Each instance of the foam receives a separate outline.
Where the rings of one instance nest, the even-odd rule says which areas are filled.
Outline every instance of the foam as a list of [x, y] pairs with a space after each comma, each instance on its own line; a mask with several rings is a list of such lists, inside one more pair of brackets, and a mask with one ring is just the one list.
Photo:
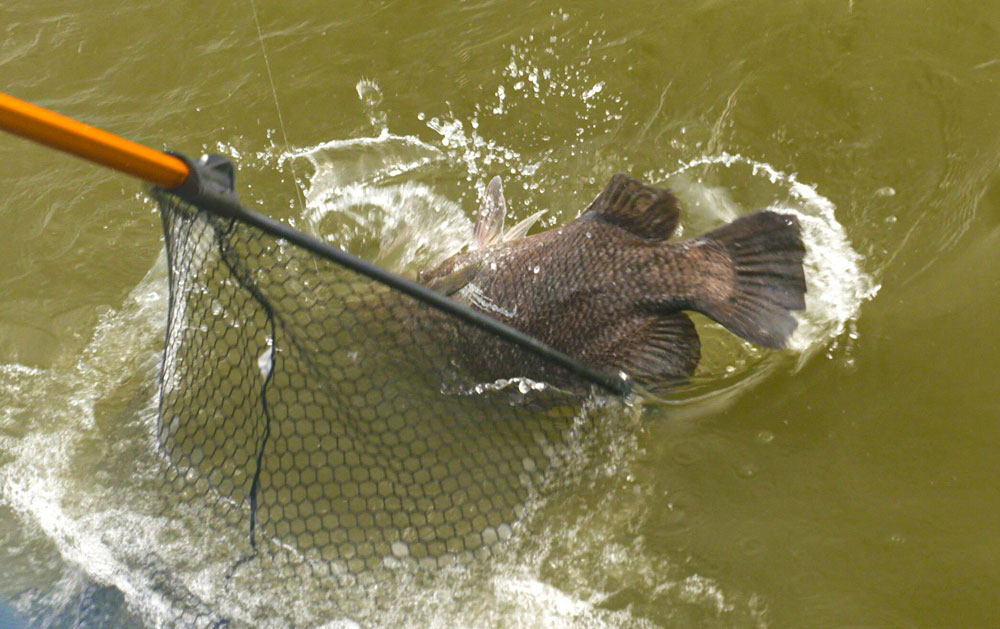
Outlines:
[[6, 377], [0, 379], [5, 395], [20, 389], [19, 400], [23, 406], [13, 411], [37, 418], [30, 433], [22, 437], [5, 439], [3, 450], [14, 458], [0, 468], [0, 494], [7, 505], [28, 518], [36, 530], [51, 542], [67, 563], [80, 568], [93, 580], [116, 587], [133, 604], [137, 605], [153, 623], [168, 621], [170, 604], [146, 574], [132, 570], [122, 559], [113, 540], [122, 538], [125, 530], [144, 531], [151, 535], [143, 542], [155, 542], [156, 522], [116, 508], [99, 509], [104, 502], [100, 484], [76, 477], [74, 463], [79, 448], [94, 436], [96, 403], [110, 394], [116, 385], [133, 374], [138, 364], [149, 367], [148, 359], [157, 340], [162, 341], [166, 288], [165, 260], [163, 255], [131, 294], [120, 312], [105, 315], [76, 365], [68, 371], [31, 369], [15, 365], [0, 365], [0, 374], [17, 377], [13, 382]]

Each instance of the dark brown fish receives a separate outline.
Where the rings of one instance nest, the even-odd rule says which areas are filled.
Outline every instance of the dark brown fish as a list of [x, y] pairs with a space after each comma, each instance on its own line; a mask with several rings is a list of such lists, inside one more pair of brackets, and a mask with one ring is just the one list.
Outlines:
[[[624, 371], [641, 382], [656, 384], [682, 380], [693, 374], [700, 358], [700, 343], [694, 324], [684, 311], [702, 312], [739, 336], [766, 347], [782, 348], [798, 324], [790, 312], [805, 309], [804, 247], [795, 217], [769, 211], [748, 215], [693, 239], [671, 241], [681, 215], [676, 198], [668, 191], [619, 174], [577, 219], [567, 225], [520, 239], [501, 237], [505, 205], [498, 177], [490, 183], [475, 229], [472, 250], [454, 255], [437, 267], [420, 273], [420, 282], [478, 309], [590, 365], [609, 372]], [[498, 345], [469, 351], [482, 372], [494, 377], [538, 376], [538, 367], [525, 364], [524, 356]], [[515, 228], [518, 237], [528, 230], [523, 225]]]

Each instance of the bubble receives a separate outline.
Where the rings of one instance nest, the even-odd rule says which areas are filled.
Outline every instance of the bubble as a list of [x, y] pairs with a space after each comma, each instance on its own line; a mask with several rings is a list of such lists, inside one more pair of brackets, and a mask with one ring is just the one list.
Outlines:
[[362, 103], [368, 106], [373, 107], [381, 104], [383, 97], [381, 89], [373, 80], [362, 78], [356, 85], [356, 91]]
[[364, 106], [370, 123], [374, 126], [384, 128], [385, 123], [387, 118], [386, 113], [379, 108], [383, 100], [381, 88], [372, 80], [363, 78], [356, 85], [356, 90], [360, 99]]
[[394, 556], [401, 558], [409, 556], [409, 547], [405, 542], [401, 541], [396, 541], [391, 544], [391, 551]]
[[259, 356], [257, 361], [259, 369], [263, 377], [266, 378], [271, 372], [273, 368], [273, 348], [268, 348]]

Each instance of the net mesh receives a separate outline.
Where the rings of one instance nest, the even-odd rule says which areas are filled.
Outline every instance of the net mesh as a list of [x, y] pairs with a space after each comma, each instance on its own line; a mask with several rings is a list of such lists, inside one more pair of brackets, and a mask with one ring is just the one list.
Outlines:
[[[510, 360], [521, 354], [526, 365], [540, 359], [351, 270], [234, 219], [219, 218], [166, 194], [157, 193], [166, 239], [170, 293], [166, 348], [162, 369], [157, 438], [167, 466], [163, 491], [173, 505], [225, 538], [217, 551], [236, 573], [247, 563], [275, 565], [293, 575], [332, 577], [339, 583], [367, 583], [401, 568], [433, 569], [487, 558], [516, 530], [516, 523], [550, 473], [571, 457], [566, 445], [583, 420], [580, 396], [525, 380], [482, 382], [469, 377], [469, 356], [480, 356], [487, 344]], [[588, 386], [550, 364], [546, 372], [579, 390]]]

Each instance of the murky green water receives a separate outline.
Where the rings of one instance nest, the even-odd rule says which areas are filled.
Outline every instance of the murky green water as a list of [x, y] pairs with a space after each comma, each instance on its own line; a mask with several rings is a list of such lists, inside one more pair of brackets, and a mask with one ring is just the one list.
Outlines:
[[[127, 4], [11, 1], [0, 4], [0, 84], [3, 90], [159, 148], [229, 154], [239, 165], [243, 201], [369, 258], [407, 269], [458, 245], [487, 178], [502, 174], [513, 215], [548, 208], [546, 227], [573, 219], [615, 171], [675, 187], [688, 208], [684, 227], [691, 234], [735, 214], [776, 205], [808, 217], [811, 250], [810, 309], [794, 350], [770, 354], [741, 345], [700, 320], [706, 340], [703, 365], [693, 385], [666, 402], [646, 405], [638, 429], [609, 430], [607, 450], [575, 489], [558, 492], [531, 523], [534, 538], [515, 556], [455, 594], [440, 584], [413, 585], [386, 624], [454, 626], [991, 626], [1000, 623], [994, 595], [1000, 583], [1000, 400], [996, 391], [1000, 306], [1000, 4], [985, 2], [748, 2], [329, 3], [256, 1], [274, 87], [272, 91], [251, 2], [140, 1]], [[99, 504], [65, 461], [98, 460], [115, 450], [114, 434], [143, 434], [149, 418], [123, 394], [152, 384], [164, 313], [159, 219], [138, 183], [11, 137], [0, 135], [0, 596], [38, 620], [84, 590], [127, 603], [131, 615], [151, 623], [157, 607], [107, 562], [102, 517], [79, 517], [74, 491]], [[404, 229], [408, 245], [382, 251]]]

